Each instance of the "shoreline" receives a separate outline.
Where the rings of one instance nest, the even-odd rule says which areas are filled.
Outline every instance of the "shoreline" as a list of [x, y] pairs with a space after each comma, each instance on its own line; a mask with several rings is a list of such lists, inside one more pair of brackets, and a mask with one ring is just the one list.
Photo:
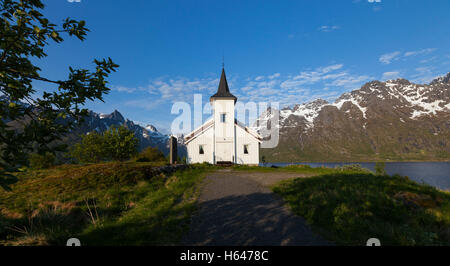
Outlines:
[[356, 164], [361, 163], [376, 163], [380, 162], [389, 163], [450, 163], [450, 160], [432, 160], [428, 161], [424, 160], [414, 160], [396, 161], [384, 160], [380, 160], [378, 161], [311, 161], [291, 162], [268, 162], [265, 164], [291, 164], [312, 163], [352, 163]]

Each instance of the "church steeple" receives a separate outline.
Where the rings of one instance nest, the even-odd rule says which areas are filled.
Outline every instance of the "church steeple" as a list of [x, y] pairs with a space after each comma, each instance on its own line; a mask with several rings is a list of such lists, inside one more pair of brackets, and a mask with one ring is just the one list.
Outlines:
[[217, 93], [210, 97], [211, 102], [213, 99], [220, 98], [229, 98], [234, 99], [235, 103], [237, 100], [237, 99], [234, 95], [230, 93], [228, 85], [224, 68], [222, 68], [222, 72], [221, 76]]

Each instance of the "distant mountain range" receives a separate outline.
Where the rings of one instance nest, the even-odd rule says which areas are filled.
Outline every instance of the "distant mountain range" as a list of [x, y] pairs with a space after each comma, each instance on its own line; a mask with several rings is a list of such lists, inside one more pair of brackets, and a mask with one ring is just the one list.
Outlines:
[[[261, 149], [261, 155], [269, 162], [334, 161], [364, 161], [387, 160], [397, 161], [408, 160], [450, 160], [450, 73], [427, 84], [416, 84], [404, 79], [390, 80], [385, 82], [375, 81], [367, 83], [357, 90], [342, 94], [333, 104], [321, 99], [306, 104], [299, 104], [279, 110], [269, 109], [261, 115], [253, 126], [258, 131], [267, 126], [267, 122], [277, 111], [280, 118], [280, 143], [275, 149]], [[90, 111], [83, 124], [63, 138], [69, 144], [79, 142], [82, 135], [94, 131], [103, 132], [113, 125], [124, 125], [134, 132], [139, 141], [141, 150], [149, 146], [159, 148], [166, 156], [169, 150], [168, 141], [169, 136], [161, 133], [152, 125], [142, 126], [124, 118], [120, 112], [116, 110], [110, 114], [100, 114]], [[179, 157], [186, 156], [186, 151], [182, 137], [179, 137]]]
[[342, 95], [333, 103], [319, 99], [309, 103], [296, 105], [279, 110], [269, 109], [261, 115], [255, 124], [255, 129], [259, 131], [262, 127], [266, 127], [269, 119], [278, 111], [280, 119], [280, 141], [278, 147], [271, 149], [263, 149], [261, 153], [268, 162], [334, 161], [363, 161], [386, 160], [450, 160], [450, 73], [445, 76], [434, 80], [429, 84], [416, 84], [404, 79], [390, 80], [385, 82], [373, 81], [364, 85], [359, 89]]
[[125, 119], [119, 111], [116, 110], [110, 114], [100, 114], [90, 111], [88, 117], [85, 118], [85, 122], [75, 130], [72, 134], [73, 135], [87, 134], [89, 132], [96, 131], [100, 133], [107, 130], [114, 125], [118, 126], [122, 125], [126, 126], [129, 130], [133, 131], [135, 135], [139, 140], [139, 148], [140, 150], [144, 149], [149, 146], [156, 147], [162, 151], [163, 153], [168, 154], [169, 148], [168, 144], [168, 140], [169, 136], [161, 133], [152, 125], [148, 125], [144, 127], [131, 121], [132, 120]]
[[[147, 125], [144, 127], [130, 120], [124, 118], [122, 114], [116, 110], [110, 114], [101, 114], [91, 111], [85, 119], [83, 123], [72, 132], [65, 137], [65, 140], [69, 145], [80, 141], [81, 136], [93, 131], [96, 131], [100, 133], [107, 131], [112, 125], [118, 126], [123, 125], [134, 132], [135, 136], [139, 141], [139, 150], [142, 150], [148, 147], [153, 147], [157, 148], [167, 156], [169, 153], [169, 136], [158, 131], [156, 127], [152, 125]], [[186, 155], [186, 150], [183, 144], [183, 137], [178, 137], [178, 156], [181, 158]]]
[[[100, 133], [107, 131], [112, 126], [117, 126], [124, 125], [130, 130], [134, 132], [135, 136], [139, 141], [139, 150], [142, 150], [148, 147], [156, 147], [166, 155], [169, 153], [169, 136], [159, 132], [155, 126], [151, 125], [147, 125], [144, 127], [129, 120], [124, 118], [122, 114], [116, 110], [110, 114], [99, 114], [90, 110], [83, 123], [67, 134], [62, 138], [63, 142], [69, 145], [77, 143], [81, 140], [81, 136], [93, 131], [96, 131]], [[181, 158], [187, 154], [183, 144], [183, 138], [179, 137], [178, 154]], [[20, 128], [19, 124], [13, 121], [6, 121], [10, 126]], [[0, 101], [9, 101], [7, 97], [3, 95], [4, 96], [0, 96]], [[19, 103], [25, 106], [28, 107], [31, 105], [24, 103]]]

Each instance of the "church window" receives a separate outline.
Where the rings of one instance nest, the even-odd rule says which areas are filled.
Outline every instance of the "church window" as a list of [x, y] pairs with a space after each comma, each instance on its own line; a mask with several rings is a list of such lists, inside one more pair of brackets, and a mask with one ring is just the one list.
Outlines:
[[226, 113], [222, 113], [220, 116], [220, 121], [223, 123], [227, 122], [226, 121]]
[[248, 150], [249, 146], [250, 145], [244, 145], [244, 154], [249, 154], [249, 148]]
[[199, 154], [204, 154], [204, 149], [203, 145], [199, 145]]

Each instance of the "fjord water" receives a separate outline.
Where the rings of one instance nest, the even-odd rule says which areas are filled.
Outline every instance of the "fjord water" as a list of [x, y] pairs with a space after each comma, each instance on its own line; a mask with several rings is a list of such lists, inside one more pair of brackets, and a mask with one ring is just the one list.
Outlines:
[[[428, 184], [436, 187], [442, 190], [450, 190], [450, 162], [393, 162], [389, 163], [386, 163], [386, 171], [389, 175], [398, 174], [404, 176], [408, 176], [410, 179], [420, 183]], [[345, 165], [358, 164], [367, 169], [374, 171], [375, 167], [375, 163], [303, 163], [270, 163], [265, 165], [269, 166], [273, 165], [278, 166], [285, 166], [294, 164], [299, 165], [308, 165], [312, 167], [330, 167], [332, 168]]]

